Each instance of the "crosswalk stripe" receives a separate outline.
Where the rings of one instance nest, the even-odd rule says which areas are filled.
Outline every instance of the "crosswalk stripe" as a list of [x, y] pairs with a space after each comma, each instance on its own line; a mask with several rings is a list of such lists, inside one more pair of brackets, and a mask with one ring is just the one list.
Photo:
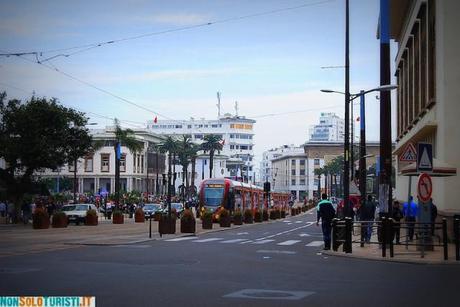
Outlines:
[[302, 241], [299, 240], [289, 240], [279, 243], [276, 244], [278, 245], [287, 246], [296, 244], [297, 243]]
[[182, 241], [196, 239], [196, 237], [192, 236], [188, 236], [190, 237], [180, 237], [172, 239], [165, 240], [165, 241], [172, 242]]
[[302, 223], [304, 221], [297, 221], [294, 223]]
[[305, 246], [311, 247], [315, 247], [322, 246], [324, 244], [323, 241], [313, 241], [309, 243]]
[[193, 242], [197, 242], [202, 243], [216, 241], [224, 239], [222, 238], [210, 238], [206, 239], [203, 239], [191, 241]]
[[254, 242], [253, 244], [263, 244], [275, 241], [276, 240], [267, 239], [265, 240], [259, 240]]
[[231, 240], [222, 241], [219, 243], [235, 243], [245, 241], [247, 241], [247, 239], [233, 239]]

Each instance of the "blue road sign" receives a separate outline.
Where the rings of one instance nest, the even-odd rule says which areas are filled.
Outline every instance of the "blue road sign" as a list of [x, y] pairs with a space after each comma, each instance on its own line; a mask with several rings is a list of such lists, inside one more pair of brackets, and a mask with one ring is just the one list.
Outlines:
[[433, 159], [432, 144], [426, 143], [418, 143], [417, 154], [417, 170], [421, 172], [431, 172], [433, 169]]

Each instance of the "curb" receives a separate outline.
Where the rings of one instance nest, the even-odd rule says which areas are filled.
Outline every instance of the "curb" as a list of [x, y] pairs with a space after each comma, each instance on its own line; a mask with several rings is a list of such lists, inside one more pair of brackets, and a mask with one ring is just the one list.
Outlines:
[[460, 265], [460, 262], [452, 262], [451, 260], [445, 261], [433, 260], [411, 259], [384, 258], [380, 258], [361, 256], [350, 254], [341, 253], [332, 251], [323, 250], [320, 252], [324, 255], [339, 257], [351, 258], [363, 260], [368, 260], [372, 261], [385, 262], [402, 263], [406, 264], [425, 265]]

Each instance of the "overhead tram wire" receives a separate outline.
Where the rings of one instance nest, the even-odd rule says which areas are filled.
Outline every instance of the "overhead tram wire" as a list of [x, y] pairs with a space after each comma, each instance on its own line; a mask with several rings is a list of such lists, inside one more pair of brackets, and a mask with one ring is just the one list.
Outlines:
[[107, 45], [154, 36], [200, 28], [219, 24], [228, 23], [236, 21], [274, 14], [323, 4], [336, 1], [337, 0], [323, 0], [325, 1], [310, 2], [299, 5], [282, 8], [256, 13], [224, 19], [218, 20], [187, 26], [176, 28], [153, 32], [136, 35], [117, 39], [99, 42], [99, 43], [84, 44], [71, 47], [47, 50], [42, 50], [23, 52], [6, 52], [0, 53], [0, 56], [16, 56], [35, 55], [36, 57], [51, 53], [63, 52], [78, 49], [78, 50], [67, 54], [63, 53], [51, 56], [40, 61], [45, 62], [58, 57], [67, 57], [93, 49]]
[[[64, 103], [60, 101], [61, 104], [67, 107], [72, 108], [80, 112], [82, 112], [86, 114], [91, 114], [97, 117], [107, 119], [114, 121], [115, 119], [114, 117], [106, 116], [108, 115], [103, 115], [90, 111], [86, 111], [80, 108], [81, 107], [76, 107], [66, 103]], [[35, 90], [31, 92], [25, 89], [9, 84], [0, 81], [0, 85], [2, 85], [25, 93], [33, 96], [35, 95], [39, 95], [36, 91]], [[116, 118], [122, 123], [135, 127], [140, 128], [145, 126], [145, 123], [141, 122], [138, 122], [124, 119], [120, 119]], [[41, 96], [47, 96], [45, 95], [40, 95]]]

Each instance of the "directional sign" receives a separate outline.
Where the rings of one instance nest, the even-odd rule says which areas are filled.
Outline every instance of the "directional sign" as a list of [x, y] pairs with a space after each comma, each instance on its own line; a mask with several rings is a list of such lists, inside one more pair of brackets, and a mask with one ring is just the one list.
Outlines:
[[428, 202], [430, 199], [432, 194], [433, 188], [431, 177], [427, 174], [423, 173], [419, 176], [417, 186], [417, 192], [419, 199], [423, 202]]
[[415, 147], [412, 143], [408, 143], [405, 148], [403, 153], [400, 155], [399, 160], [402, 162], [413, 162], [417, 161], [417, 152]]
[[417, 169], [418, 171], [431, 172], [433, 169], [433, 161], [432, 144], [426, 143], [418, 143], [417, 158]]

